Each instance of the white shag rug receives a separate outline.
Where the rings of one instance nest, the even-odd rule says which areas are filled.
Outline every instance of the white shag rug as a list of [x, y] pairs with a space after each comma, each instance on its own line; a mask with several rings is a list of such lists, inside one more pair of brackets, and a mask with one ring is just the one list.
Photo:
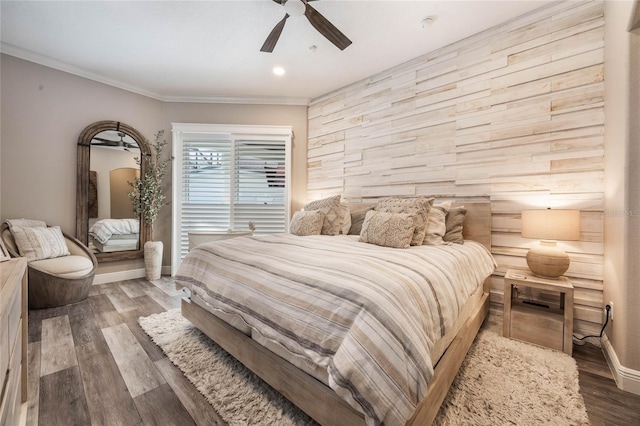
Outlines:
[[[494, 325], [482, 329], [471, 348], [434, 422], [438, 425], [589, 425], [588, 419], [583, 399], [579, 392], [577, 367], [574, 359], [562, 353], [506, 339], [499, 335]], [[179, 309], [138, 319], [142, 328], [207, 399], [223, 419], [232, 425], [315, 425], [314, 421], [242, 365], [182, 317]]]

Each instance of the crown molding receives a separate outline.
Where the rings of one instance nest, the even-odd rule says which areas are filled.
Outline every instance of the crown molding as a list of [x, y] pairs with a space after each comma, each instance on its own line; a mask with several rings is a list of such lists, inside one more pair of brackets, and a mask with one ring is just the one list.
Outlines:
[[0, 52], [21, 59], [78, 76], [114, 87], [158, 100], [163, 100], [160, 95], [104, 76], [99, 74], [93, 73], [47, 56], [36, 53], [4, 42], [0, 43]]
[[165, 102], [177, 102], [206, 103], [231, 104], [243, 104], [266, 105], [299, 105], [308, 106], [310, 102], [311, 98], [293, 97], [257, 96], [239, 96], [235, 97], [229, 96], [166, 96], [161, 99]]
[[309, 106], [310, 98], [294, 97], [252, 96], [166, 96], [153, 92], [95, 73], [74, 66], [56, 59], [27, 50], [5, 42], [0, 42], [0, 53], [1, 53], [81, 77], [144, 96], [164, 102], [180, 103], [178, 102], [190, 103], [235, 104], [272, 105], [286, 105]]

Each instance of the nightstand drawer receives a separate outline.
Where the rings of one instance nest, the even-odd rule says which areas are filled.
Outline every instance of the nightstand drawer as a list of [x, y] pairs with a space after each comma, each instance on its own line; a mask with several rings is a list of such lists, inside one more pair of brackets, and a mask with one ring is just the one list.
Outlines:
[[562, 351], [564, 338], [564, 316], [544, 311], [545, 308], [530, 307], [513, 304], [511, 311], [511, 338]]

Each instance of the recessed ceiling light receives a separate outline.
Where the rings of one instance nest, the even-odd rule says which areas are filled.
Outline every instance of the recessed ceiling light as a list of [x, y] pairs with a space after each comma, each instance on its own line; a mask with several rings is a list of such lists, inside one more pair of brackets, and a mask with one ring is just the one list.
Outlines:
[[274, 67], [273, 69], [273, 73], [276, 75], [281, 76], [285, 74], [285, 72], [284, 68], [280, 67]]

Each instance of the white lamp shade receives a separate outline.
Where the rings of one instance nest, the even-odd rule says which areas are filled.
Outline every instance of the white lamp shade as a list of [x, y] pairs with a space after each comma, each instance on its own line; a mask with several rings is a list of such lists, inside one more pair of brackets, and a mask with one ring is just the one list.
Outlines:
[[537, 276], [554, 279], [566, 272], [570, 264], [570, 260], [567, 254], [560, 248], [556, 246], [556, 240], [580, 240], [580, 210], [550, 209], [543, 210], [522, 210], [522, 236], [526, 238], [533, 238], [543, 240], [539, 246], [535, 246], [530, 249], [526, 256], [527, 263], [531, 271]]
[[563, 240], [574, 241], [580, 239], [580, 210], [554, 209], [545, 209], [543, 210], [522, 210], [522, 236], [526, 238], [531, 238], [543, 240]]

